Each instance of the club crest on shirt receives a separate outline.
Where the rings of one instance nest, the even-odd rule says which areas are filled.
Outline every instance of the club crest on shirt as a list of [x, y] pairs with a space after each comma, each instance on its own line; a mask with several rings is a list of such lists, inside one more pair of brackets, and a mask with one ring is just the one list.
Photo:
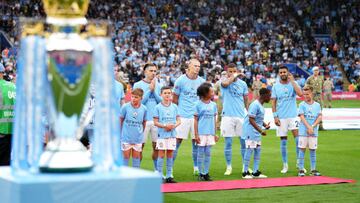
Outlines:
[[138, 113], [135, 111], [132, 113], [133, 118], [137, 118]]
[[166, 116], [170, 116], [171, 115], [170, 110], [166, 110], [165, 114], [166, 112]]

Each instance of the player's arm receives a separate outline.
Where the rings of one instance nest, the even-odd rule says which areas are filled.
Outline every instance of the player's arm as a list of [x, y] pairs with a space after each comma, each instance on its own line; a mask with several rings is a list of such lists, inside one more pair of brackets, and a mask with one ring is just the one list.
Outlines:
[[144, 120], [142, 124], [143, 124], [143, 131], [144, 131], [146, 127], [146, 122], [148, 121]]
[[235, 81], [236, 77], [235, 78], [233, 74], [232, 76], [222, 81], [221, 82], [221, 86], [225, 88], [229, 86], [229, 85]]
[[301, 97], [303, 95], [302, 91], [300, 87], [296, 82], [292, 74], [290, 72], [289, 75], [290, 82], [292, 85], [294, 89], [296, 94], [297, 94], [297, 96]]
[[246, 110], [250, 109], [249, 108], [249, 102], [248, 95], [244, 95], [243, 97]]
[[304, 124], [307, 129], [313, 129], [313, 127], [309, 124], [305, 118], [304, 114], [299, 114], [300, 119], [303, 124]]
[[[276, 98], [272, 98], [271, 100], [272, 110], [273, 114], [277, 112], [276, 111], [277, 109], [276, 110], [277, 99]], [[274, 118], [278, 116], [276, 115], [274, 115]]]
[[195, 136], [195, 140], [198, 144], [200, 142], [199, 138], [198, 127], [198, 116], [196, 113], [194, 116], [194, 126]]
[[174, 127], [175, 128], [177, 128], [180, 124], [181, 126], [181, 121], [180, 116], [177, 116], [176, 119], [176, 123]]
[[145, 91], [143, 96], [142, 103], [145, 104], [146, 104], [152, 92], [150, 90], [146, 90], [148, 91]]
[[265, 135], [266, 135], [266, 132], [262, 130], [263, 129], [259, 126], [257, 124], [254, 117], [249, 115], [249, 121], [250, 123], [260, 134]]
[[273, 115], [275, 124], [276, 126], [280, 126], [281, 122], [280, 124], [280, 119], [278, 117], [276, 105], [277, 105], [277, 100], [276, 98], [272, 98], [271, 100], [272, 108]]
[[124, 117], [120, 117], [120, 128], [121, 130], [123, 125], [124, 119]]
[[307, 133], [311, 135], [312, 133], [313, 135], [313, 126], [310, 125], [307, 121], [304, 116], [304, 114], [299, 114], [300, 119], [303, 124], [304, 124], [307, 129]]
[[[158, 89], [156, 89], [154, 92], [155, 99], [157, 103], [160, 103], [162, 101], [162, 97], [160, 95], [160, 90]], [[156, 84], [156, 88], [158, 87]]]
[[319, 125], [319, 124], [322, 120], [322, 114], [320, 113], [312, 126], [314, 127], [318, 125]]
[[164, 125], [159, 122], [159, 118], [158, 117], [154, 117], [153, 119], [154, 123], [155, 126], [159, 128], [165, 128], [165, 125]]
[[[214, 134], [215, 138], [215, 142], [218, 142], [219, 138], [220, 137], [216, 135], [216, 131], [217, 121], [217, 115], [219, 114], [215, 113], [214, 120], [215, 136]], [[216, 111], [217, 113], [217, 109], [216, 107]]]
[[194, 128], [195, 138], [197, 138], [199, 136], [198, 131], [198, 116], [196, 113], [194, 116]]
[[179, 96], [175, 93], [173, 93], [173, 97], [172, 102], [177, 105], [178, 105], [178, 100]]
[[181, 89], [182, 83], [180, 78], [179, 78], [175, 81], [174, 88], [172, 102], [177, 105], [178, 105], [178, 101], [180, 93], [181, 93]]

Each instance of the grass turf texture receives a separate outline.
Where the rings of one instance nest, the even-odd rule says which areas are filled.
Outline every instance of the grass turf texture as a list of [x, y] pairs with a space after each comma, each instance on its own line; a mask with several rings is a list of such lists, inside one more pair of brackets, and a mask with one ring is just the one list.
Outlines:
[[[332, 108], [360, 108], [360, 101], [358, 100], [333, 100], [332, 103]], [[264, 105], [266, 109], [267, 108], [271, 108], [271, 103], [269, 103]], [[297, 101], [298, 105], [301, 101]]]
[[[263, 189], [250, 189], [201, 192], [164, 194], [164, 201], [169, 203], [178, 202], [212, 202], [216, 203], [235, 202], [349, 202], [360, 202], [360, 174], [358, 169], [360, 168], [360, 130], [337, 130], [335, 131], [320, 131], [319, 144], [319, 148], [317, 152], [317, 168], [323, 175], [349, 179], [353, 179], [357, 182], [353, 184], [342, 184], [269, 188]], [[262, 172], [270, 177], [283, 177], [296, 176], [297, 172], [295, 164], [295, 146], [293, 137], [289, 136], [288, 148], [289, 152], [289, 172], [285, 175], [280, 173], [282, 165], [280, 151], [280, 143], [279, 138], [275, 137], [275, 131], [268, 131], [268, 135], [262, 139], [262, 150], [260, 168]], [[224, 180], [241, 179], [242, 162], [240, 154], [240, 147], [239, 140], [235, 139], [233, 145], [233, 174], [230, 176], [224, 176], [225, 168], [225, 161], [223, 152], [224, 140], [222, 137], [219, 142], [213, 147], [210, 173], [214, 180]], [[191, 141], [187, 139], [181, 146], [178, 157], [175, 163], [174, 171], [175, 179], [180, 182], [198, 181], [192, 174]], [[360, 108], [360, 101], [356, 100], [337, 100], [332, 102], [333, 108]], [[141, 166], [145, 169], [153, 170], [153, 164], [151, 158], [151, 146], [149, 142], [145, 147], [144, 156]], [[305, 166], [309, 171], [309, 151], [307, 150], [305, 156]]]
[[[321, 131], [319, 139], [319, 147], [317, 155], [317, 168], [323, 175], [357, 180], [355, 184], [322, 185], [314, 186], [305, 186], [259, 189], [235, 190], [185, 193], [180, 193], [164, 194], [164, 202], [237, 202], [241, 201], [248, 202], [360, 202], [360, 174], [358, 170], [360, 167], [360, 131], [352, 130], [347, 131]], [[288, 144], [289, 156], [289, 172], [285, 175], [280, 173], [282, 165], [281, 160], [279, 138], [275, 137], [275, 131], [268, 131], [268, 135], [262, 139], [263, 144], [260, 168], [262, 172], [270, 177], [283, 177], [296, 176], [297, 172], [295, 165], [295, 148], [294, 139], [290, 135]], [[222, 138], [212, 150], [212, 157], [210, 171], [211, 176], [216, 180], [229, 180], [241, 178], [241, 161], [239, 140], [235, 138], [233, 146], [233, 174], [230, 176], [224, 176], [225, 166], [225, 161], [223, 153], [224, 139]], [[192, 175], [192, 170], [191, 145], [190, 140], [186, 140], [181, 146], [176, 162], [175, 160], [174, 174], [176, 181], [182, 182], [197, 181], [196, 177]], [[153, 166], [151, 158], [151, 148], [149, 142], [145, 147], [144, 156], [142, 164], [142, 168], [153, 170]], [[305, 160], [305, 166], [309, 171], [309, 153], [307, 150]]]

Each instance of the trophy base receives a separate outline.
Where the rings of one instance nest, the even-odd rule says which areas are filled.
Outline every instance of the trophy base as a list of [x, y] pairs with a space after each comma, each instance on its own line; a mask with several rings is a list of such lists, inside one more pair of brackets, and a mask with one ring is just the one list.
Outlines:
[[59, 140], [60, 139], [49, 142], [44, 153], [40, 156], [39, 166], [40, 172], [49, 173], [64, 173], [81, 172], [85, 172], [90, 171], [93, 167], [93, 163], [91, 159], [91, 155], [79, 141], [75, 140], [67, 140], [69, 139]]

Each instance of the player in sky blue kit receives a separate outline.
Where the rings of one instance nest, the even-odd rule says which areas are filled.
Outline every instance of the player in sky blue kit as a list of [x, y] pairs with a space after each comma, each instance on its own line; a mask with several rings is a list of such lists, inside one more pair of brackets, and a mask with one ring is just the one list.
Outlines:
[[[249, 107], [248, 114], [245, 120], [243, 127], [243, 132], [245, 139], [246, 151], [244, 161], [244, 171], [242, 175], [244, 179], [259, 178], [267, 178], [267, 176], [263, 175], [259, 170], [261, 150], [261, 136], [266, 136], [266, 132], [262, 128], [268, 129], [271, 128], [269, 124], [264, 123], [265, 110], [263, 106], [264, 103], [269, 103], [271, 96], [270, 89], [263, 88], [259, 90], [260, 97], [257, 100], [253, 101]], [[254, 171], [251, 175], [248, 170], [251, 157], [254, 151], [254, 164], [253, 169]]]
[[191, 59], [188, 63], [188, 67], [185, 74], [182, 75], [175, 81], [173, 98], [173, 102], [178, 105], [178, 109], [181, 121], [181, 125], [176, 129], [177, 133], [177, 148], [174, 154], [174, 160], [176, 159], [177, 153], [181, 144], [183, 139], [187, 139], [189, 132], [191, 132], [192, 144], [192, 156], [194, 167], [194, 175], [198, 175], [199, 172], [197, 164], [197, 150], [198, 148], [195, 141], [194, 130], [194, 122], [195, 106], [199, 99], [197, 95], [197, 89], [205, 80], [198, 76], [200, 69], [200, 62], [196, 59]]
[[172, 91], [170, 87], [161, 87], [162, 102], [155, 107], [153, 117], [154, 121], [154, 125], [158, 127], [158, 138], [156, 144], [156, 148], [158, 151], [157, 167], [157, 171], [163, 176], [163, 167], [164, 157], [166, 153], [166, 177], [163, 182], [168, 183], [176, 183], [172, 175], [173, 163], [173, 152], [176, 148], [176, 127], [180, 125], [180, 117], [179, 117], [177, 105], [171, 102], [172, 96]]
[[215, 144], [219, 139], [216, 135], [216, 125], [217, 107], [216, 103], [211, 101], [214, 95], [214, 91], [210, 83], [203, 83], [197, 90], [197, 95], [201, 98], [196, 105], [196, 109], [194, 117], [195, 138], [198, 145], [198, 157], [199, 177], [199, 181], [210, 181], [212, 180], [209, 174], [210, 163], [211, 155], [211, 146]]
[[151, 137], [153, 151], [152, 158], [155, 170], [157, 169], [156, 165], [157, 161], [157, 155], [158, 153], [156, 149], [156, 142], [158, 134], [158, 130], [153, 121], [153, 116], [156, 105], [161, 102], [160, 90], [160, 86], [157, 81], [156, 74], [158, 69], [156, 65], [151, 63], [146, 63], [143, 69], [145, 76], [144, 80], [139, 81], [134, 84], [134, 89], [139, 88], [143, 90], [144, 94], [142, 102], [147, 108], [148, 112], [147, 113], [147, 119], [146, 126], [144, 132], [143, 149], [146, 143], [149, 133]]
[[296, 147], [296, 156], [298, 156], [298, 128], [299, 122], [297, 114], [296, 96], [302, 97], [302, 93], [301, 89], [295, 81], [294, 78], [286, 66], [281, 66], [279, 69], [280, 80], [273, 85], [272, 90], [272, 110], [274, 118], [275, 125], [277, 126], [277, 135], [281, 140], [280, 144], [283, 166], [281, 173], [287, 173], [288, 169], [287, 141], [287, 134], [290, 129], [295, 139]]
[[131, 102], [124, 105], [121, 109], [120, 115], [121, 137], [121, 148], [123, 152], [124, 163], [127, 167], [130, 157], [132, 157], [132, 163], [133, 167], [140, 168], [140, 154], [142, 150], [143, 133], [146, 125], [146, 114], [147, 110], [145, 106], [141, 104], [141, 100], [143, 95], [143, 90], [138, 88], [131, 91]]
[[221, 135], [225, 138], [225, 142], [224, 153], [227, 167], [224, 175], [230, 175], [232, 172], [232, 167], [231, 163], [232, 157], [232, 147], [233, 137], [239, 137], [240, 141], [241, 145], [241, 151], [242, 159], [244, 159], [245, 149], [245, 145], [244, 140], [240, 138], [242, 134], [242, 127], [246, 113], [245, 111], [248, 107], [248, 88], [245, 82], [238, 78], [239, 74], [236, 65], [231, 63], [227, 68], [227, 78], [222, 81], [220, 90], [222, 96], [223, 106], [221, 124]]
[[304, 97], [305, 101], [301, 102], [299, 106], [299, 114], [301, 121], [299, 128], [299, 145], [298, 143], [299, 151], [299, 155], [298, 159], [299, 167], [299, 171], [298, 175], [301, 177], [305, 176], [304, 165], [304, 160], [305, 152], [306, 148], [309, 148], [310, 154], [311, 175], [318, 176], [322, 175], [316, 170], [316, 151], [318, 143], [318, 137], [319, 123], [321, 122], [322, 118], [321, 105], [313, 100], [313, 91], [312, 87], [305, 86], [303, 90]]

